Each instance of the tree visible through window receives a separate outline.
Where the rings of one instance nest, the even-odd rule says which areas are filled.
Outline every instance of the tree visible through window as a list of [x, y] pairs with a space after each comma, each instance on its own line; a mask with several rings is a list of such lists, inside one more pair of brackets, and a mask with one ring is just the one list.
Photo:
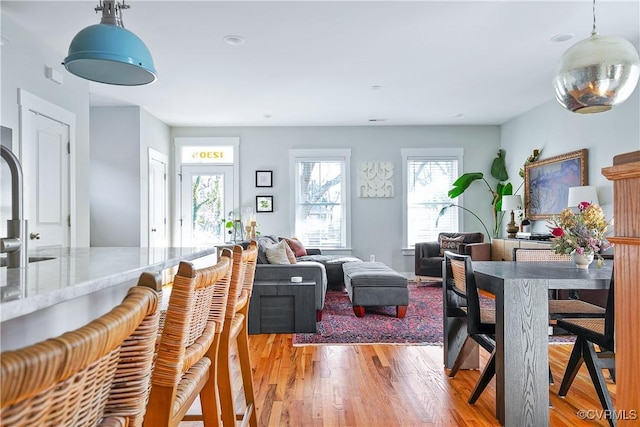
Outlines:
[[347, 246], [347, 239], [346, 196], [345, 191], [348, 178], [344, 159], [326, 158], [296, 158], [294, 162], [295, 186], [295, 235], [306, 245], [317, 247], [324, 247], [343, 248]]
[[223, 176], [217, 174], [213, 175], [199, 175], [193, 176], [192, 189], [192, 206], [193, 242], [201, 244], [208, 243], [212, 241], [221, 242], [225, 242], [224, 229], [224, 215], [222, 203], [224, 196]]
[[439, 219], [437, 228], [436, 223], [440, 209], [452, 203], [447, 193], [458, 176], [458, 156], [433, 157], [419, 156], [421, 157], [406, 156], [404, 165], [406, 174], [406, 239], [407, 247], [413, 247], [416, 242], [433, 241], [437, 240], [438, 232], [458, 232], [458, 209], [448, 209], [444, 216]]

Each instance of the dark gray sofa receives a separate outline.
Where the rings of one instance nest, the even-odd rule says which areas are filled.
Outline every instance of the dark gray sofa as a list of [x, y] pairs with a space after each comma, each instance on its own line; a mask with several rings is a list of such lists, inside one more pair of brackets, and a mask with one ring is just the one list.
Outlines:
[[[290, 281], [290, 277], [301, 276], [304, 281], [316, 281], [316, 318], [320, 321], [327, 289], [342, 289], [344, 278], [341, 265], [345, 262], [361, 261], [357, 258], [347, 257], [340, 255], [323, 255], [319, 249], [307, 249], [308, 255], [296, 258], [297, 263], [280, 265], [268, 263], [265, 252], [266, 246], [279, 242], [280, 237], [269, 235], [257, 237], [258, 247], [258, 257], [255, 275], [255, 282], [268, 281]], [[248, 242], [243, 242], [242, 246], [247, 248]]]

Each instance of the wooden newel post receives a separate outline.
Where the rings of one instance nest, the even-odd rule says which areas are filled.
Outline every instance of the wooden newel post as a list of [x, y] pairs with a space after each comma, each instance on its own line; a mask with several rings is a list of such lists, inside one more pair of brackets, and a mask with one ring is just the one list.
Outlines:
[[613, 166], [602, 169], [602, 174], [614, 184], [614, 226], [615, 236], [607, 239], [614, 244], [615, 303], [616, 395], [615, 407], [619, 417], [618, 426], [637, 425], [640, 421], [640, 347], [640, 334], [637, 329], [640, 322], [640, 151], [614, 156]]

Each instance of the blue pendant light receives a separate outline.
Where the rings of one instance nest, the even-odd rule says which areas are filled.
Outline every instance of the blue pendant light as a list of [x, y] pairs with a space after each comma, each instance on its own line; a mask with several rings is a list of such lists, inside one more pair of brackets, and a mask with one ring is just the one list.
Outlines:
[[153, 82], [157, 79], [157, 75], [150, 52], [142, 40], [130, 31], [124, 28], [121, 17], [121, 10], [131, 7], [117, 1], [104, 0], [96, 7], [95, 11], [102, 11], [102, 18], [100, 24], [92, 25], [81, 30], [73, 39], [69, 48], [68, 54], [63, 63], [66, 69], [73, 74], [85, 79], [107, 84], [128, 86], [145, 85]]

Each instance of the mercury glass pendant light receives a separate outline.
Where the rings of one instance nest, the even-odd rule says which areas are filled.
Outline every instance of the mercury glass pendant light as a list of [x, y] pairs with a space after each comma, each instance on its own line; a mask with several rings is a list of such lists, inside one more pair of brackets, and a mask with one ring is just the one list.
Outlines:
[[66, 59], [62, 63], [68, 71], [82, 78], [102, 83], [127, 86], [143, 85], [151, 83], [157, 79], [157, 75], [151, 55], [143, 41], [132, 32], [124, 28], [121, 16], [121, 11], [130, 7], [122, 1], [101, 0], [95, 11], [102, 11], [101, 22], [83, 29], [72, 39]]
[[614, 106], [623, 102], [632, 94], [638, 82], [640, 74], [640, 59], [636, 50], [630, 42], [622, 38], [602, 36], [596, 32], [595, 0], [593, 0], [593, 27], [591, 37], [577, 43], [568, 49], [563, 55], [554, 82], [555, 91], [557, 100], [567, 110], [578, 113], [594, 113], [608, 111]]

